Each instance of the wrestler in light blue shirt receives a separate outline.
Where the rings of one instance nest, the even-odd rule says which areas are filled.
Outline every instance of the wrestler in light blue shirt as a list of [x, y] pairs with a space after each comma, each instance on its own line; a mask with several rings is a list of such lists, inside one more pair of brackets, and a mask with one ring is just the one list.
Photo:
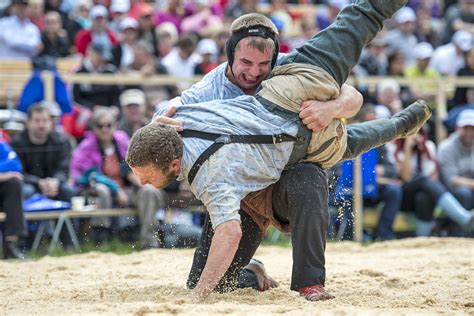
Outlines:
[[[240, 201], [249, 193], [263, 189], [278, 181], [281, 173], [288, 161], [293, 149], [293, 142], [284, 142], [277, 144], [243, 144], [235, 143], [224, 145], [201, 166], [191, 186], [191, 191], [206, 205], [212, 224], [214, 228], [223, 223], [234, 219], [239, 220]], [[184, 123], [182, 128], [220, 134], [259, 135], [268, 135], [286, 133], [295, 136], [298, 130], [299, 118], [287, 119], [268, 111], [252, 96], [241, 96], [230, 100], [216, 100], [197, 104], [181, 105], [177, 107], [177, 111], [174, 118]], [[213, 142], [196, 138], [183, 138], [184, 144], [184, 152], [181, 163], [181, 169], [178, 180], [188, 180], [188, 174], [195, 161]], [[163, 111], [156, 114], [163, 115]]]

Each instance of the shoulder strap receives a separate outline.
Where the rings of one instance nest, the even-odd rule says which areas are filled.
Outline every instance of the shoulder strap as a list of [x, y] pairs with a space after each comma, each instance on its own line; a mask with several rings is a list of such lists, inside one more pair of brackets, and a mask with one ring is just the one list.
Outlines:
[[181, 136], [184, 137], [199, 138], [215, 142], [203, 152], [194, 163], [188, 174], [188, 183], [191, 185], [197, 173], [206, 160], [219, 149], [226, 144], [233, 143], [263, 144], [275, 144], [283, 142], [297, 141], [296, 137], [283, 133], [275, 135], [242, 135], [222, 134], [218, 134], [186, 129], [180, 132]]

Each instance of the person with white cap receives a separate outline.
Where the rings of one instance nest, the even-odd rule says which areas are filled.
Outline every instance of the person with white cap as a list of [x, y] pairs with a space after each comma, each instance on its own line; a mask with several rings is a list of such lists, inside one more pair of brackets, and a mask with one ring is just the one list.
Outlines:
[[[410, 66], [405, 69], [405, 77], [416, 79], [420, 78], [425, 79], [439, 79], [440, 75], [438, 72], [429, 66], [430, 60], [434, 50], [431, 44], [427, 42], [422, 42], [415, 45], [413, 49], [413, 54], [416, 60], [416, 63]], [[419, 83], [411, 86], [411, 91], [414, 99], [422, 98], [432, 105], [436, 98], [436, 87], [431, 84], [423, 83]]]
[[396, 28], [388, 32], [385, 39], [388, 46], [389, 52], [393, 52], [397, 51], [401, 52], [404, 56], [406, 65], [409, 66], [415, 62], [415, 58], [413, 52], [413, 47], [419, 42], [414, 34], [416, 26], [416, 15], [414, 11], [409, 7], [404, 7], [395, 13], [394, 19], [397, 25]]
[[115, 46], [112, 51], [113, 57], [112, 63], [119, 69], [123, 69], [130, 65], [133, 61], [134, 57], [133, 51], [133, 47], [136, 43], [138, 38], [138, 30], [139, 24], [134, 18], [126, 17], [121, 20], [119, 26], [121, 34], [121, 37], [119, 45]]
[[126, 18], [127, 18], [129, 10], [130, 10], [130, 0], [112, 0], [111, 2], [110, 9], [112, 21], [109, 24], [110, 29], [117, 34], [120, 34], [122, 31], [120, 25], [122, 21]]
[[[455, 93], [454, 98], [451, 104], [454, 107], [474, 103], [474, 87], [457, 87]], [[472, 49], [464, 53], [465, 62], [465, 66], [458, 71], [457, 75], [458, 77], [463, 76], [474, 76], [474, 47]]]
[[75, 41], [75, 46], [78, 53], [85, 55], [87, 48], [91, 42], [96, 41], [108, 42], [108, 43], [111, 48], [119, 43], [118, 39], [116, 34], [108, 28], [107, 24], [108, 16], [109, 16], [108, 11], [106, 7], [102, 5], [96, 5], [91, 8], [90, 13], [90, 17], [92, 21], [91, 29], [84, 29], [79, 32], [76, 36]]
[[439, 144], [438, 153], [438, 161], [443, 182], [462, 205], [467, 209], [474, 209], [474, 109], [465, 109], [460, 113], [456, 122], [456, 132], [451, 134], [450, 137], [444, 140]]
[[197, 45], [196, 52], [200, 55], [202, 59], [200, 63], [195, 66], [194, 71], [194, 75], [203, 75], [208, 73], [212, 70], [218, 66], [217, 60], [218, 50], [217, 44], [214, 40], [207, 38], [203, 38], [205, 39], [200, 40]]
[[465, 63], [463, 54], [467, 52], [473, 48], [473, 37], [471, 33], [467, 31], [463, 30], [458, 30], [453, 36], [450, 43], [439, 47], [434, 51], [431, 61], [430, 66], [436, 70], [443, 75], [455, 75], [460, 69], [464, 67]]

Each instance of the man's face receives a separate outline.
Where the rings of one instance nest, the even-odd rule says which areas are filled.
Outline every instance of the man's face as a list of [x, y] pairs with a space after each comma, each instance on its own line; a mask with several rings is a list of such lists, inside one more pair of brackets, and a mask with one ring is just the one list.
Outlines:
[[144, 167], [137, 167], [131, 168], [134, 173], [140, 180], [142, 185], [150, 184], [151, 185], [158, 189], [163, 188], [167, 186], [176, 179], [178, 175], [178, 171], [173, 171], [171, 165], [169, 170], [163, 171], [152, 165], [148, 165]]
[[123, 108], [123, 112], [126, 117], [130, 122], [135, 123], [139, 123], [143, 121], [145, 112], [145, 105], [141, 104], [129, 104], [124, 107]]
[[468, 148], [470, 148], [474, 146], [474, 126], [467, 126], [459, 128], [458, 127], [458, 132], [460, 136], [460, 139], [464, 146]]
[[[233, 83], [240, 87], [246, 94], [254, 94], [256, 89], [264, 79], [266, 79], [270, 73], [271, 69], [271, 64], [273, 55], [273, 51], [267, 49], [263, 52], [256, 48], [248, 46], [249, 39], [245, 38], [239, 42], [234, 53], [234, 60], [232, 68], [233, 74]], [[232, 73], [230, 73], [228, 77], [232, 78]]]
[[51, 132], [53, 128], [53, 123], [49, 113], [46, 110], [41, 112], [33, 112], [31, 117], [27, 121], [27, 128], [29, 133], [34, 139], [39, 140], [46, 140], [48, 136]]

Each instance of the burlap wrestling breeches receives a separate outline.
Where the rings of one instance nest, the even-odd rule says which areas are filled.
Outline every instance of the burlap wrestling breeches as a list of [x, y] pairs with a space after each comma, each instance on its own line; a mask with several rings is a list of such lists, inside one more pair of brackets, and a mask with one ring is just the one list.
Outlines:
[[[337, 98], [339, 95], [340, 88], [336, 81], [325, 71], [319, 67], [307, 64], [288, 64], [274, 68], [271, 74], [271, 78], [266, 80], [262, 84], [262, 89], [258, 92], [258, 97], [262, 98], [284, 109], [295, 113], [299, 113], [302, 102], [308, 100], [326, 101]], [[312, 132], [310, 141], [305, 154], [300, 160], [318, 163], [324, 169], [332, 167], [342, 159], [347, 146], [347, 133], [345, 125], [340, 119], [333, 119], [329, 126], [317, 132]]]

